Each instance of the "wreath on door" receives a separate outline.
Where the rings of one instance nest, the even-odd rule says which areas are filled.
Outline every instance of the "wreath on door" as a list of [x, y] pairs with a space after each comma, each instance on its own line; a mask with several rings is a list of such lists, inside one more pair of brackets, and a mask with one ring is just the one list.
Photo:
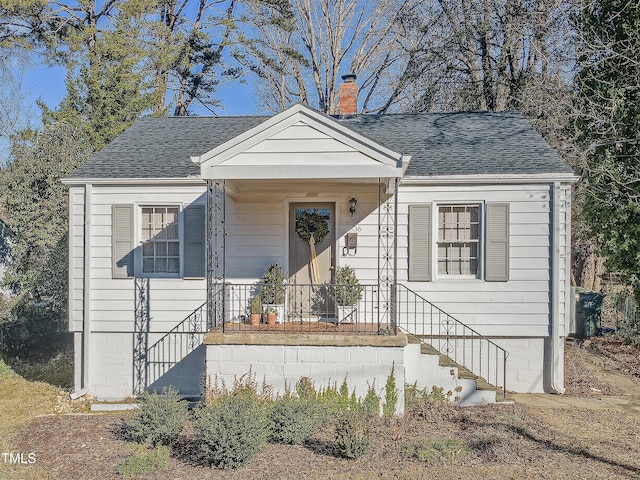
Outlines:
[[320, 243], [326, 237], [329, 232], [328, 220], [321, 214], [313, 212], [305, 212], [296, 220], [295, 229], [298, 237], [308, 243], [312, 235], [316, 243]]

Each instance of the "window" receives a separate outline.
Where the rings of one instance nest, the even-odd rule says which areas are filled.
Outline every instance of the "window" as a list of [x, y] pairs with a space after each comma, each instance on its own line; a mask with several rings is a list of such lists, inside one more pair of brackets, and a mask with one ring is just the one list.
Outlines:
[[141, 222], [142, 234], [142, 273], [177, 275], [180, 273], [180, 245], [178, 223], [179, 207], [142, 207], [142, 218]]
[[[466, 204], [446, 204], [426, 203], [409, 205], [408, 266], [408, 280], [413, 281], [432, 281], [435, 275], [440, 277], [481, 278], [488, 282], [509, 282], [510, 264], [510, 210], [509, 203], [479, 202]], [[432, 268], [433, 262], [437, 262], [437, 268]]]
[[[132, 204], [112, 204], [112, 278], [132, 278], [136, 275], [140, 276], [179, 277], [181, 273], [184, 278], [203, 278], [205, 274], [205, 208], [203, 204], [191, 203], [182, 208], [177, 206], [144, 206], [139, 208]], [[134, 221], [135, 211], [139, 212], [139, 222]]]
[[479, 205], [439, 205], [438, 210], [438, 229], [437, 252], [438, 275], [446, 275], [477, 276], [479, 260]]

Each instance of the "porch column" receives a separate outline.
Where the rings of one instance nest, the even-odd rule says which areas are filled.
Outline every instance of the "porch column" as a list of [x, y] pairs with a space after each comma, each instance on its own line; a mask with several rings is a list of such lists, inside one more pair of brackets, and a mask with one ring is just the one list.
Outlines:
[[207, 287], [207, 329], [213, 329], [224, 325], [224, 304], [225, 260], [225, 180], [207, 179], [207, 221], [206, 238], [207, 248], [206, 265]]
[[[378, 240], [378, 318], [379, 334], [397, 334], [397, 329], [395, 297], [396, 291], [397, 265], [397, 198], [399, 178], [392, 178], [386, 186], [379, 177], [378, 182], [378, 225], [379, 229]], [[384, 186], [386, 195], [391, 191], [392, 195], [382, 203], [382, 190]]]

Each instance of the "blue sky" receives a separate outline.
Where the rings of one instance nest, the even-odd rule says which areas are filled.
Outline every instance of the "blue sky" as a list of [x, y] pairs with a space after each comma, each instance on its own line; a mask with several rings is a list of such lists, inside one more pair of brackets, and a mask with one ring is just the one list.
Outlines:
[[[41, 124], [41, 112], [36, 104], [36, 100], [40, 99], [51, 109], [57, 107], [66, 93], [65, 83], [66, 69], [62, 67], [49, 67], [43, 64], [36, 63], [37, 58], [33, 58], [33, 64], [25, 67], [22, 77], [21, 87], [24, 97], [21, 110], [21, 121], [18, 128], [39, 128]], [[255, 78], [248, 78], [247, 83], [229, 82], [218, 89], [215, 96], [220, 99], [224, 109], [219, 109], [215, 112], [221, 116], [266, 114], [260, 107], [255, 91]], [[0, 169], [8, 160], [11, 149], [9, 139], [3, 135], [0, 139]], [[195, 115], [212, 116], [211, 112], [194, 102], [191, 109]]]
[[[24, 102], [26, 107], [32, 111], [34, 123], [39, 123], [40, 112], [35, 105], [36, 99], [41, 99], [48, 107], [53, 108], [59, 104], [66, 92], [64, 81], [66, 73], [65, 67], [49, 67], [42, 65], [34, 65], [34, 68], [26, 70], [23, 79], [22, 89], [26, 96]], [[256, 97], [253, 83], [250, 78], [246, 85], [239, 82], [229, 83], [220, 87], [217, 91], [216, 95], [222, 102], [224, 109], [217, 111], [217, 115], [248, 115], [261, 113], [259, 103]], [[198, 115], [209, 116], [210, 112], [194, 103], [192, 110]]]

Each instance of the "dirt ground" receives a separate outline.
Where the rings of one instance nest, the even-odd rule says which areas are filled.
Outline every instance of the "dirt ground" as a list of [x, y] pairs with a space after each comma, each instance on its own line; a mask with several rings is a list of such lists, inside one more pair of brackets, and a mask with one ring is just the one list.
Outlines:
[[[544, 479], [610, 479], [640, 478], [640, 411], [639, 406], [640, 384], [638, 351], [631, 351], [614, 340], [605, 338], [584, 342], [567, 342], [565, 360], [567, 390], [565, 395], [515, 395], [516, 403], [460, 408], [441, 406], [426, 408], [386, 424], [381, 421], [373, 426], [372, 444], [369, 452], [356, 461], [337, 459], [331, 453], [332, 427], [325, 429], [303, 445], [287, 446], [270, 444], [247, 466], [238, 470], [224, 471], [199, 465], [196, 446], [185, 436], [173, 450], [170, 468], [137, 478], [152, 479], [298, 479], [368, 479], [372, 478], [505, 479], [537, 478]], [[120, 427], [127, 413], [112, 414], [76, 414], [41, 416], [22, 425], [12, 443], [18, 451], [34, 452], [36, 463], [13, 467], [15, 478], [89, 479], [119, 479], [117, 468], [130, 452], [131, 446], [120, 435]], [[462, 440], [467, 449], [427, 464], [403, 453], [406, 446], [422, 439], [438, 440], [451, 439]], [[0, 478], [4, 479], [2, 462], [0, 457]]]

